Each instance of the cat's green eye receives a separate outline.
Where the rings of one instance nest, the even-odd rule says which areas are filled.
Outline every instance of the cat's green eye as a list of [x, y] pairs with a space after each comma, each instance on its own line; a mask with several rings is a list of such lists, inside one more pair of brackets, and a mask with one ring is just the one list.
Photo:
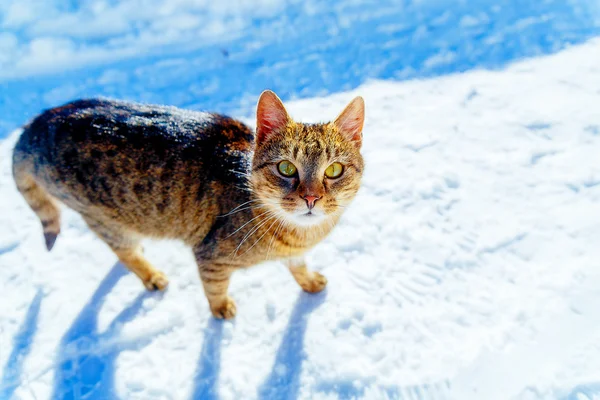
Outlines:
[[333, 179], [337, 178], [341, 175], [343, 171], [343, 167], [341, 163], [335, 162], [329, 166], [325, 171], [325, 175], [329, 178]]
[[282, 161], [278, 164], [278, 169], [281, 174], [286, 177], [290, 177], [296, 174], [297, 170], [295, 166], [290, 162], [286, 160]]

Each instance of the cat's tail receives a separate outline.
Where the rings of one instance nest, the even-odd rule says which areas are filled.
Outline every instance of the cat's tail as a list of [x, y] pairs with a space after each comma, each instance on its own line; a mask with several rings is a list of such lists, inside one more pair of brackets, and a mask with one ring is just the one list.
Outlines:
[[13, 175], [17, 188], [30, 207], [38, 217], [42, 224], [46, 247], [50, 252], [60, 232], [60, 210], [57, 200], [48, 193], [35, 179], [33, 175], [33, 165], [34, 161], [32, 156], [22, 149], [22, 140], [20, 140], [13, 153]]

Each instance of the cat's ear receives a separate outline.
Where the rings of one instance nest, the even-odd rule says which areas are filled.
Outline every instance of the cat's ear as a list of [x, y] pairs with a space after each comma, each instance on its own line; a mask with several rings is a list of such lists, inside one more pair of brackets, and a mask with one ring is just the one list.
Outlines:
[[290, 119], [283, 104], [276, 94], [269, 90], [264, 90], [258, 101], [257, 110], [256, 138], [257, 144], [264, 142], [271, 134], [279, 131], [285, 127]]
[[343, 135], [349, 140], [354, 142], [360, 146], [362, 141], [362, 134], [365, 112], [365, 107], [363, 98], [359, 96], [351, 101], [335, 120], [334, 123]]

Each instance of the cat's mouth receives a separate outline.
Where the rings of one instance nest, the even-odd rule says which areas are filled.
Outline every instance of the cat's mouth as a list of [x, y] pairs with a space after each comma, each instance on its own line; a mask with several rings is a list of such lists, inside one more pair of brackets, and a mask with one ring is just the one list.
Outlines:
[[300, 216], [308, 218], [318, 218], [323, 217], [326, 215], [320, 210], [310, 209], [304, 213], [301, 213]]
[[302, 226], [309, 226], [319, 224], [325, 216], [325, 215], [318, 210], [314, 210], [303, 211], [294, 213], [290, 216], [292, 221], [297, 225]]

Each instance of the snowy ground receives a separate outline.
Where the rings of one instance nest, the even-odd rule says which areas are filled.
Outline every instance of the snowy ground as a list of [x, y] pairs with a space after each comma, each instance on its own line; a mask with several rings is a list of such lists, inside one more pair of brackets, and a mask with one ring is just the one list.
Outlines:
[[148, 257], [171, 277], [171, 285], [164, 295], [146, 293], [135, 277], [125, 272], [111, 253], [72, 212], [64, 215], [63, 231], [52, 253], [45, 253], [40, 225], [15, 191], [8, 161], [17, 132], [0, 143], [0, 328], [0, 398], [111, 397], [142, 399], [218, 398], [223, 399], [281, 398], [324, 399], [346, 398], [393, 399], [600, 399], [600, 165], [597, 158], [600, 153], [600, 39], [596, 39], [553, 55], [519, 62], [500, 72], [481, 71], [405, 82], [374, 81], [349, 92], [289, 103], [290, 114], [302, 121], [330, 119], [353, 95], [365, 96], [368, 117], [364, 133], [367, 168], [362, 190], [335, 233], [310, 254], [310, 265], [330, 278], [327, 292], [314, 296], [302, 293], [282, 265], [269, 264], [235, 274], [230, 293], [238, 302], [238, 317], [231, 323], [211, 319], [190, 253], [181, 244], [159, 242], [147, 246]]
[[480, 68], [499, 68], [515, 60], [552, 53], [600, 34], [600, 3], [596, 0], [359, 0], [118, 0], [1, 0], [0, 8], [0, 139], [43, 109], [80, 97], [105, 96], [250, 116], [257, 97], [265, 88], [271, 88], [284, 99], [309, 98], [353, 89], [369, 79], [404, 79], [428, 77]]

